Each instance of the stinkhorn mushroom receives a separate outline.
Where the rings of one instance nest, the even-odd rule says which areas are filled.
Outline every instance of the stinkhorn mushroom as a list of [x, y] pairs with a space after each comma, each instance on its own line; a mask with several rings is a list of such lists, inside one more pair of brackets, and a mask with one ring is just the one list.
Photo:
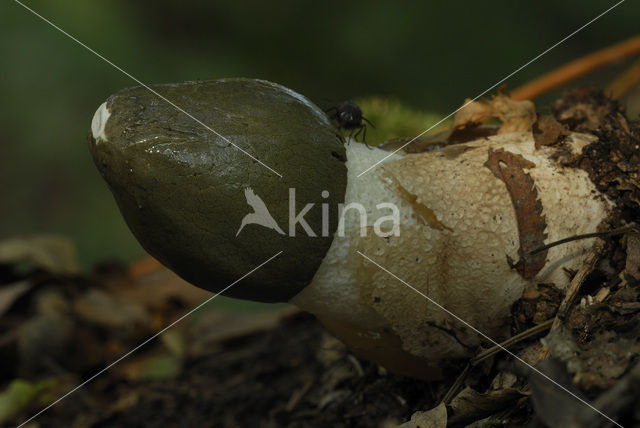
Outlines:
[[[563, 166], [555, 149], [535, 146], [531, 132], [511, 132], [423, 153], [393, 154], [354, 142], [346, 144], [325, 114], [305, 97], [279, 85], [252, 79], [226, 79], [155, 86], [151, 88], [193, 116], [186, 115], [144, 87], [130, 88], [114, 94], [97, 109], [91, 126], [90, 147], [95, 163], [109, 185], [130, 229], [148, 252], [191, 283], [216, 293], [280, 251], [284, 253], [225, 292], [229, 296], [266, 302], [287, 301], [315, 314], [329, 329], [357, 353], [397, 373], [432, 379], [439, 377], [448, 361], [471, 357], [484, 339], [416, 292], [423, 293], [494, 340], [503, 340], [509, 333], [509, 310], [529, 283], [551, 282], [561, 289], [568, 284], [567, 270], [579, 268], [592, 240], [575, 241], [534, 254], [530, 252], [548, 242], [578, 234], [595, 232], [615, 204], [599, 191], [584, 170]], [[567, 135], [563, 156], [576, 155], [593, 140], [591, 136], [575, 133]]]

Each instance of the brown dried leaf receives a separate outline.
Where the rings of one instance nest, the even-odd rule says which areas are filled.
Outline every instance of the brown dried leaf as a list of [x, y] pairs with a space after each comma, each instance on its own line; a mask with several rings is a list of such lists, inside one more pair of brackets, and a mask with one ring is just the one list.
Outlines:
[[110, 294], [95, 289], [91, 289], [74, 301], [74, 311], [80, 318], [87, 322], [108, 328], [133, 330], [137, 326], [149, 326], [151, 322], [148, 314], [143, 307], [133, 302], [119, 300]]
[[456, 113], [454, 120], [454, 127], [458, 128], [462, 128], [470, 126], [475, 126], [492, 118], [497, 118], [503, 123], [497, 134], [525, 131], [529, 131], [536, 119], [535, 105], [529, 100], [515, 101], [503, 93], [499, 93], [491, 99], [487, 100], [473, 101], [466, 99], [463, 108]]
[[286, 307], [279, 311], [259, 313], [250, 315], [239, 313], [216, 311], [205, 311], [196, 319], [190, 323], [183, 326], [188, 355], [192, 358], [207, 354], [219, 344], [225, 341], [253, 334], [273, 328], [285, 318], [301, 311], [294, 307]]
[[45, 269], [53, 273], [60, 273], [65, 274], [77, 272], [77, 266], [75, 246], [71, 240], [63, 237], [51, 235], [39, 235], [41, 236], [19, 237], [7, 239], [0, 241], [0, 264], [12, 264], [20, 262], [28, 262]]
[[542, 146], [547, 146], [555, 144], [563, 140], [569, 133], [568, 129], [560, 123], [551, 115], [542, 115], [533, 123], [532, 128], [533, 137], [535, 142], [535, 147], [538, 148]]
[[532, 255], [528, 253], [544, 245], [546, 224], [545, 216], [542, 214], [543, 208], [533, 180], [529, 174], [524, 172], [524, 168], [532, 168], [536, 165], [527, 160], [523, 156], [499, 149], [494, 151], [490, 149], [488, 159], [484, 164], [495, 176], [505, 183], [514, 207], [518, 226], [520, 245], [518, 252], [520, 259], [513, 265], [521, 276], [526, 279], [533, 278], [544, 266], [546, 262], [547, 250]]
[[200, 303], [212, 295], [210, 292], [194, 286], [167, 269], [162, 270], [138, 279], [132, 283], [129, 277], [121, 279], [119, 283], [114, 286], [113, 292], [118, 299], [123, 301], [132, 302], [154, 311], [163, 311], [169, 301], [178, 300], [186, 306], [193, 306]]

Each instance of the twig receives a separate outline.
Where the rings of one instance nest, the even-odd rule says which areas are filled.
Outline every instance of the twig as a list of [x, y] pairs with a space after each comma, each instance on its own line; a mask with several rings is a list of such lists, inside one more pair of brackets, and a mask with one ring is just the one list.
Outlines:
[[506, 348], [524, 340], [534, 336], [550, 328], [554, 320], [555, 319], [549, 319], [504, 341], [498, 345], [492, 347], [479, 353], [469, 361], [465, 368], [456, 379], [442, 399], [442, 403], [449, 404], [459, 389], [471, 368], [477, 365], [481, 362], [505, 349]]
[[511, 98], [515, 100], [524, 100], [533, 99], [555, 88], [571, 81], [596, 69], [640, 52], [640, 35], [600, 50], [568, 63], [560, 67], [553, 71], [531, 81], [517, 88], [510, 93]]
[[474, 366], [497, 353], [510, 346], [524, 340], [534, 336], [552, 327], [554, 319], [549, 319], [504, 341], [497, 346], [494, 346], [481, 352], [470, 360], [470, 364]]
[[564, 298], [559, 307], [551, 329], [553, 330], [558, 327], [566, 316], [581, 287], [589, 274], [593, 271], [601, 256], [604, 246], [604, 242], [600, 240], [595, 243], [591, 252], [583, 263], [583, 265], [573, 278], [570, 283]]
[[470, 370], [472, 364], [467, 364], [465, 368], [456, 379], [447, 392], [443, 398], [441, 402], [448, 405], [459, 389]]
[[623, 227], [614, 229], [608, 231], [600, 232], [589, 233], [580, 235], [577, 235], [559, 240], [545, 245], [534, 250], [529, 252], [528, 255], [533, 255], [541, 252], [558, 245], [573, 241], [578, 240], [597, 237], [601, 237], [612, 236], [634, 231], [638, 233], [638, 226], [633, 225]]

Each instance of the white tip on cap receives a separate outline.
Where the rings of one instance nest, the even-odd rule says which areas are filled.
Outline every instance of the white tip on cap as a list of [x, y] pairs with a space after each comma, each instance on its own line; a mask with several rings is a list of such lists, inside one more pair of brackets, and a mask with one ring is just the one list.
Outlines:
[[101, 141], [108, 141], [106, 136], [104, 132], [106, 124], [111, 114], [107, 108], [106, 102], [103, 102], [96, 111], [93, 117], [91, 127], [92, 134], [97, 143]]

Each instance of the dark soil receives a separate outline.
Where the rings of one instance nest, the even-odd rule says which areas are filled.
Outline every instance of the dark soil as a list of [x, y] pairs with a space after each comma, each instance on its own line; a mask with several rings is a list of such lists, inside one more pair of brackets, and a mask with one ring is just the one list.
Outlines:
[[[363, 373], [359, 374], [343, 354], [326, 367], [317, 357], [321, 351], [323, 331], [313, 317], [301, 313], [287, 320], [271, 331], [230, 342], [219, 352], [193, 362], [178, 379], [144, 385], [136, 389], [139, 399], [135, 407], [114, 414], [95, 426], [159, 426], [274, 427], [306, 427], [325, 426], [330, 427], [375, 426], [387, 419], [404, 420], [409, 418], [413, 412], [431, 402], [428, 386], [421, 382], [395, 376], [380, 376], [375, 365], [361, 361]], [[327, 375], [333, 370], [347, 370], [343, 377], [334, 386]]]
[[190, 362], [178, 378], [136, 383], [120, 381], [107, 374], [57, 405], [37, 419], [42, 426], [62, 426], [73, 420], [78, 426], [107, 427], [141, 426], [152, 427], [343, 427], [379, 426], [382, 421], [407, 421], [414, 411], [429, 408], [433, 403], [430, 386], [423, 382], [392, 375], [381, 374], [376, 366], [366, 361], [357, 361], [333, 341], [331, 346], [335, 349], [332, 361], [321, 361], [323, 337], [327, 334], [311, 315], [299, 313], [284, 320], [272, 330], [227, 341], [220, 350]]

